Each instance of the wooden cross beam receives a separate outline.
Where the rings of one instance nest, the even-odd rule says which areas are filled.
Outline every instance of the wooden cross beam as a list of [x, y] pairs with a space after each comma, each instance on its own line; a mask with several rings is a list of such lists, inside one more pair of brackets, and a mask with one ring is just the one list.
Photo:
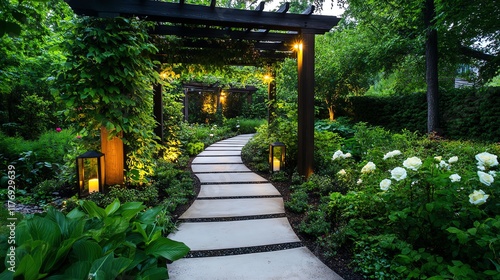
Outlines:
[[299, 31], [305, 28], [313, 30], [315, 34], [322, 34], [328, 31], [339, 22], [339, 18], [331, 16], [325, 16], [309, 14], [295, 14], [245, 10], [215, 7], [213, 0], [210, 7], [198, 5], [189, 5], [187, 4], [140, 0], [66, 0], [68, 3], [77, 14], [83, 14], [91, 16], [98, 16], [101, 14], [113, 14], [126, 17], [135, 16], [154, 21], [163, 22], [218, 26], [249, 28]]

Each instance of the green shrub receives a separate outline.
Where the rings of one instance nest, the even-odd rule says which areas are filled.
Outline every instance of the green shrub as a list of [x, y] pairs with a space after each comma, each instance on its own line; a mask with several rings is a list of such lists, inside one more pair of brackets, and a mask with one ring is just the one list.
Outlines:
[[[55, 279], [86, 279], [90, 277], [98, 279], [138, 278], [143, 279], [163, 279], [168, 278], [168, 272], [165, 264], [167, 260], [174, 261], [186, 255], [190, 249], [184, 244], [161, 236], [162, 227], [157, 220], [157, 216], [163, 209], [159, 207], [148, 209], [140, 203], [132, 202], [121, 204], [116, 200], [105, 208], [100, 208], [90, 201], [81, 201], [80, 206], [66, 215], [51, 208], [45, 213], [24, 219], [16, 226], [16, 267], [13, 273], [8, 262], [2, 262], [2, 266], [5, 270], [1, 276], [13, 279], [38, 279], [48, 277]], [[8, 255], [5, 247], [1, 255]]]
[[117, 185], [115, 186], [109, 186], [109, 193], [99, 193], [99, 192], [90, 194], [87, 199], [88, 199], [96, 203], [98, 206], [103, 207], [111, 203], [116, 199], [122, 203], [131, 202], [140, 202], [147, 206], [153, 206], [157, 205], [158, 200], [159, 196], [158, 190], [155, 186], [149, 185], [139, 186], [134, 188], [123, 186]]
[[49, 114], [50, 110], [49, 109], [51, 102], [38, 95], [35, 93], [31, 94], [25, 94], [21, 97], [21, 101], [17, 108], [19, 116], [19, 122], [21, 123], [20, 130], [20, 134], [26, 139], [37, 139], [42, 133], [48, 129], [50, 122], [51, 118]]
[[[351, 158], [346, 159], [339, 157], [334, 160], [346, 172], [334, 175], [339, 182], [350, 180], [351, 190], [345, 194], [335, 193], [330, 194], [329, 212], [338, 226], [355, 245], [355, 259], [362, 271], [378, 279], [418, 278], [436, 276], [463, 279], [485, 279], [491, 274], [500, 272], [496, 255], [500, 247], [491, 243], [492, 238], [498, 238], [497, 229], [500, 223], [492, 217], [499, 217], [500, 207], [495, 201], [500, 195], [497, 185], [493, 178], [497, 164], [477, 166], [490, 174], [491, 186], [487, 187], [478, 174], [475, 157], [478, 148], [498, 152], [498, 147], [490, 146], [463, 147], [463, 142], [453, 143], [446, 141], [414, 140], [412, 148], [404, 140], [400, 144], [402, 148], [398, 153], [392, 153], [393, 143], [389, 144], [390, 139], [394, 138], [379, 132], [372, 142], [379, 145], [368, 145], [368, 135], [375, 136], [372, 132], [363, 134], [360, 142], [365, 152], [361, 152], [357, 164], [353, 164]], [[469, 196], [483, 189], [488, 197], [486, 202], [480, 200], [480, 205], [476, 205]], [[398, 168], [404, 176], [399, 177], [392, 172]], [[461, 179], [452, 179], [452, 174], [459, 174]], [[367, 168], [369, 161], [373, 163], [373, 168]]]
[[186, 148], [188, 155], [193, 156], [197, 155], [203, 151], [204, 149], [204, 143], [202, 142], [197, 142], [195, 143], [188, 143], [186, 147]]
[[317, 238], [326, 234], [331, 230], [331, 224], [328, 219], [327, 214], [322, 208], [317, 210], [307, 212], [305, 219], [300, 223], [299, 229], [301, 232], [314, 237]]
[[237, 132], [241, 134], [250, 134], [255, 133], [257, 128], [266, 122], [266, 120], [262, 119], [255, 119], [235, 118], [231, 118], [233, 119], [228, 119], [224, 121], [224, 126], [229, 127], [233, 132]]
[[285, 202], [285, 207], [291, 211], [297, 213], [303, 213], [309, 209], [308, 199], [308, 195], [306, 191], [301, 189], [298, 189], [290, 194], [290, 198], [289, 200]]
[[[441, 132], [447, 139], [462, 140], [476, 140], [492, 142], [500, 142], [500, 126], [496, 120], [500, 117], [498, 109], [500, 105], [500, 87], [490, 88], [465, 88], [440, 91], [440, 124]], [[351, 106], [338, 114], [350, 117], [356, 122], [366, 122], [375, 126], [380, 126], [393, 131], [399, 131], [406, 129], [413, 132], [426, 133], [427, 113], [427, 106], [425, 93], [416, 93], [414, 94], [383, 96], [354, 96], [349, 98]]]

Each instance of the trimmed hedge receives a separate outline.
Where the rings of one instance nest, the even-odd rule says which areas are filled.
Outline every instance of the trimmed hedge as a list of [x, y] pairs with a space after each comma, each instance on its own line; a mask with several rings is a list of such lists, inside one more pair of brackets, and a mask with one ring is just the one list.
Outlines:
[[[447, 139], [476, 140], [494, 142], [500, 142], [500, 87], [482, 89], [466, 88], [440, 92], [440, 117], [442, 133]], [[356, 96], [350, 97], [347, 106], [338, 112], [338, 116], [347, 116], [358, 122], [366, 122], [372, 125], [381, 126], [394, 131], [400, 131], [404, 129], [426, 133], [427, 125], [427, 106], [425, 92], [406, 95], [396, 96]]]

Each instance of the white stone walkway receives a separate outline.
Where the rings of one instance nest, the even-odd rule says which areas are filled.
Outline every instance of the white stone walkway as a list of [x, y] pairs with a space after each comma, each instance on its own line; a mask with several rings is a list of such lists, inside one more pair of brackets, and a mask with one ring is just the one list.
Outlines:
[[276, 188], [264, 178], [252, 172], [241, 161], [241, 149], [253, 135], [241, 135], [213, 144], [195, 158], [192, 163], [192, 170], [199, 179], [201, 184], [200, 194], [187, 211], [179, 217], [182, 221], [177, 231], [168, 237], [183, 242], [192, 249], [190, 255], [168, 265], [170, 279], [181, 280], [250, 279], [254, 280], [267, 279], [343, 279], [312, 254], [300, 241], [291, 227], [285, 215], [283, 200]]

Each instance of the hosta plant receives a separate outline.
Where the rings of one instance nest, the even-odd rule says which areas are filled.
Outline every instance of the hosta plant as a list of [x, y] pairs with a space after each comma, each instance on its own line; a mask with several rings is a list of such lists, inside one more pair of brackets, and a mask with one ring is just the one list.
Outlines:
[[174, 261], [186, 255], [190, 249], [181, 242], [174, 241], [162, 236], [162, 225], [158, 223], [158, 215], [163, 211], [161, 207], [147, 209], [142, 203], [132, 202], [122, 204], [116, 200], [105, 208], [101, 208], [91, 201], [80, 201], [79, 206], [66, 215], [54, 209], [50, 209], [45, 213], [24, 219], [17, 225], [15, 233], [16, 249], [16, 264], [15, 271], [7, 269], [0, 275], [2, 279], [147, 279], [168, 279], [168, 273], [166, 265], [167, 261]]

